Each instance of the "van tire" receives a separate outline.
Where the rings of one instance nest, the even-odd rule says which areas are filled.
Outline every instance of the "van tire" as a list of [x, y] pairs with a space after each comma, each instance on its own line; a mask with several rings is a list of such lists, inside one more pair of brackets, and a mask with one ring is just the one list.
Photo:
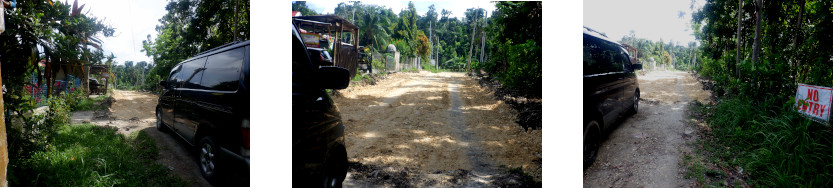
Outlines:
[[156, 120], [157, 120], [156, 124], [156, 128], [158, 131], [163, 132], [167, 131], [167, 126], [166, 128], [162, 120], [162, 116], [159, 109], [157, 109], [156, 112]]
[[324, 187], [342, 187], [343, 182], [346, 177], [347, 169], [347, 156], [346, 149], [342, 144], [333, 149], [327, 161], [324, 166], [325, 170], [324, 175]]
[[639, 104], [640, 94], [639, 90], [636, 90], [633, 96], [633, 104], [628, 112], [630, 112], [627, 114], [633, 115], [637, 113], [638, 112]]
[[206, 136], [201, 139], [197, 149], [198, 149], [198, 161], [197, 159], [199, 169], [203, 177], [209, 182], [214, 182], [216, 178], [217, 170], [216, 161], [217, 163], [217, 156], [219, 149], [211, 136]]
[[586, 128], [586, 132], [584, 136], [583, 147], [583, 155], [584, 169], [590, 166], [594, 162], [598, 155], [598, 151], [601, 144], [601, 132], [599, 128], [599, 123], [595, 120], [591, 120], [585, 124]]

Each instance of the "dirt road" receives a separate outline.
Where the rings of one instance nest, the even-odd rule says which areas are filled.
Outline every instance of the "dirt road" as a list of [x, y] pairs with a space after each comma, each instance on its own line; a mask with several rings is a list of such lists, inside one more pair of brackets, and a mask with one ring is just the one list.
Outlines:
[[689, 73], [673, 71], [655, 71], [639, 77], [639, 82], [641, 93], [640, 109], [638, 113], [626, 119], [614, 130], [602, 144], [596, 162], [584, 172], [584, 187], [694, 187], [693, 181], [683, 178], [684, 169], [680, 166], [682, 153], [691, 151], [687, 144], [696, 140], [696, 130], [684, 123], [686, 106], [689, 102], [696, 100], [702, 103], [708, 102], [710, 95], [707, 91], [702, 90], [702, 86]]
[[515, 123], [516, 111], [501, 101], [495, 99], [488, 89], [480, 87], [477, 82], [461, 73], [422, 73], [395, 73], [375, 85], [352, 87], [341, 91], [341, 96], [333, 98], [341, 111], [346, 130], [346, 142], [350, 166], [348, 176], [344, 183], [345, 187], [390, 187], [461, 186], [494, 187], [520, 182], [520, 175], [507, 173], [507, 169], [518, 168], [531, 175], [534, 180], [541, 181], [541, 130], [526, 131]]
[[186, 143], [173, 134], [168, 132], [160, 132], [155, 127], [156, 120], [154, 112], [158, 97], [153, 94], [130, 91], [113, 90], [111, 94], [113, 99], [112, 104], [107, 110], [97, 111], [82, 111], [73, 113], [72, 119], [72, 123], [77, 123], [88, 122], [102, 126], [112, 126], [117, 127], [119, 132], [125, 135], [129, 135], [137, 131], [144, 131], [150, 135], [155, 140], [158, 151], [158, 157], [157, 162], [168, 167], [173, 173], [187, 182], [191, 186], [212, 186], [201, 175], [196, 162], [196, 153], [188, 150]]

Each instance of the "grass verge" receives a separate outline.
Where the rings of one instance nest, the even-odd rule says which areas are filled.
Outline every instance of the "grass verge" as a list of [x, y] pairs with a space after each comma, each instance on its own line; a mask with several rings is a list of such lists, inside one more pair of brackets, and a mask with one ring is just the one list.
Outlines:
[[96, 103], [98, 103], [106, 99], [108, 96], [104, 95], [100, 95], [100, 96], [93, 98], [85, 97], [81, 97], [79, 98], [77, 103], [72, 110], [75, 111], [100, 110], [105, 108], [106, 107], [100, 105], [96, 105]]
[[700, 110], [706, 114], [707, 125], [701, 127], [703, 137], [697, 145], [701, 151], [696, 155], [684, 158], [690, 173], [685, 176], [698, 178], [698, 182], [710, 182], [710, 180], [701, 180], [701, 176], [709, 177], [709, 169], [714, 170], [729, 176], [728, 179], [743, 178], [752, 186], [775, 187], [828, 187], [833, 185], [833, 151], [831, 147], [831, 140], [833, 133], [830, 127], [808, 120], [794, 111], [771, 105], [758, 106], [749, 99], [737, 97], [728, 99], [713, 107], [699, 106]]
[[78, 124], [76, 125], [65, 125], [60, 128], [52, 143], [43, 151], [35, 152], [30, 158], [21, 160], [22, 164], [15, 165], [10, 172], [10, 185], [15, 186], [150, 186], [187, 186], [184, 181], [174, 176], [163, 166], [154, 161], [157, 156], [157, 151], [154, 140], [146, 133], [141, 131], [129, 137], [118, 134], [114, 128], [103, 127], [90, 124]]

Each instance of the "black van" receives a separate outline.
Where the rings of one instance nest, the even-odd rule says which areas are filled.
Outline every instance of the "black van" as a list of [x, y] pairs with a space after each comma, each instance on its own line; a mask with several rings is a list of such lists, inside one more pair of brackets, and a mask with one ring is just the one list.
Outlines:
[[293, 187], [340, 187], [347, 174], [347, 154], [344, 139], [345, 126], [341, 120], [340, 111], [324, 89], [345, 89], [349, 84], [350, 79], [348, 70], [340, 67], [326, 66], [332, 64], [330, 58], [324, 56], [319, 48], [306, 48], [297, 28], [293, 25], [292, 48], [292, 177]]
[[609, 131], [612, 125], [627, 115], [634, 114], [638, 111], [639, 87], [636, 75], [634, 71], [642, 69], [642, 65], [632, 63], [627, 52], [624, 47], [593, 30], [585, 27], [583, 34], [583, 85], [584, 93], [583, 98], [584, 132], [583, 140], [584, 168], [592, 164], [598, 154], [598, 150], [603, 138], [602, 133]]
[[171, 71], [167, 79], [159, 83], [163, 89], [156, 108], [157, 128], [161, 130], [171, 130], [192, 146], [197, 146], [200, 171], [206, 180], [213, 183], [221, 176], [234, 176], [241, 177], [248, 186], [250, 159], [249, 153], [250, 117], [250, 41], [230, 43], [199, 54], [176, 65]]

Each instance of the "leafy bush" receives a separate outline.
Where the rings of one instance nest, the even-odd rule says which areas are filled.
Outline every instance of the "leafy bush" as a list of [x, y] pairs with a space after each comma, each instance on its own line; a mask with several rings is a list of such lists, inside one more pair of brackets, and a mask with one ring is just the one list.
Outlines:
[[431, 65], [431, 63], [423, 62], [421, 66], [422, 66], [423, 70], [429, 71], [435, 73], [437, 73], [441, 71], [438, 69], [433, 65]]
[[171, 176], [167, 168], [154, 162], [156, 151], [154, 140], [142, 131], [134, 138], [129, 138], [117, 133], [116, 129], [88, 124], [61, 126], [55, 138], [54, 145], [46, 150], [35, 152], [32, 157], [21, 161], [18, 165], [11, 169], [10, 185], [17, 186], [184, 186], [185, 184], [181, 179]]
[[705, 148], [730, 165], [742, 167], [751, 178], [753, 184], [758, 184], [764, 187], [826, 187], [833, 184], [833, 153], [831, 153], [831, 140], [833, 133], [829, 128], [809, 120], [795, 112], [777, 104], [777, 102], [765, 102], [761, 105], [757, 105], [748, 97], [735, 97], [721, 102], [715, 109], [709, 120], [714, 136], [709, 147]]
[[508, 85], [527, 89], [536, 90], [540, 93], [542, 85], [541, 86], [542, 78], [541, 55], [542, 49], [540, 45], [531, 40], [528, 40], [524, 43], [509, 46], [509, 57], [510, 61], [508, 61], [509, 66], [503, 73], [501, 79], [502, 82]]

